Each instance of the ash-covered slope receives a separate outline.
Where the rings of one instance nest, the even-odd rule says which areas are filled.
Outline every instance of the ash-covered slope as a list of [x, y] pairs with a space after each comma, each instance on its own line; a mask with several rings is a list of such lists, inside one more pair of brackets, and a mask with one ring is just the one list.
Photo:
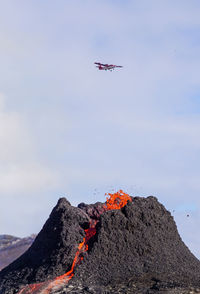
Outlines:
[[[71, 293], [118, 293], [115, 287], [126, 287], [123, 293], [153, 293], [151, 292], [141, 292], [141, 289], [153, 288], [172, 287], [182, 287], [195, 286], [200, 287], [200, 261], [196, 258], [192, 254], [182, 241], [177, 231], [176, 225], [170, 213], [159, 203], [155, 197], [149, 197], [145, 198], [135, 197], [120, 209], [107, 211], [102, 203], [91, 205], [80, 204], [78, 208], [72, 207], [66, 199], [62, 198], [52, 212], [49, 218], [33, 244], [25, 254], [9, 266], [0, 272], [0, 294], [9, 294], [18, 293], [18, 289], [23, 285], [52, 279], [69, 271], [73, 262], [78, 246], [85, 236], [87, 227], [93, 222], [97, 221], [96, 234], [88, 240], [88, 251], [83, 253], [83, 259], [76, 265], [73, 278], [61, 289], [56, 292], [48, 287], [48, 293], [66, 293], [75, 291]], [[47, 293], [39, 290], [21, 293]]]
[[110, 284], [114, 286], [118, 283], [139, 282], [147, 283], [153, 281], [160, 285], [172, 287], [179, 286], [185, 287], [189, 285], [200, 286], [200, 261], [190, 252], [181, 239], [178, 233], [176, 225], [170, 213], [159, 203], [155, 197], [151, 196], [147, 198], [136, 197], [124, 207], [120, 210], [108, 211], [101, 215], [100, 221], [97, 226], [97, 232], [91, 245], [88, 257], [84, 261], [76, 270], [74, 277], [71, 283], [75, 285], [78, 283], [86, 286], [93, 285], [102, 285], [106, 286]]
[[41, 231], [37, 236], [31, 247], [19, 258], [0, 272], [0, 294], [9, 293], [14, 293], [18, 286], [50, 279], [62, 274], [70, 269], [72, 263], [75, 255], [77, 246], [82, 240], [84, 235], [84, 231], [82, 228], [89, 220], [88, 216], [81, 209], [71, 206], [70, 204], [65, 198], [61, 198], [48, 219]]
[[0, 235], [0, 270], [7, 266], [21, 255], [30, 247], [33, 242], [35, 238], [35, 235], [32, 235], [28, 237], [23, 238], [19, 238], [14, 236], [8, 235]]

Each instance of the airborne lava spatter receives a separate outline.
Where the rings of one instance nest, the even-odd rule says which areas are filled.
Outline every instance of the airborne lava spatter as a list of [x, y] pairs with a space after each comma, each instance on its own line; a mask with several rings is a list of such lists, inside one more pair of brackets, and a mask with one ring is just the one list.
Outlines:
[[105, 206], [106, 210], [120, 209], [126, 205], [128, 201], [132, 201], [132, 199], [129, 195], [125, 193], [121, 190], [120, 190], [117, 192], [112, 194], [112, 193], [105, 194], [110, 196], [106, 198], [107, 200]]
[[[74, 270], [77, 264], [79, 264], [83, 260], [83, 256], [82, 256], [84, 252], [88, 251], [88, 242], [96, 233], [96, 225], [98, 222], [98, 220], [92, 220], [88, 229], [85, 229], [85, 236], [82, 241], [79, 245], [73, 261], [71, 269], [66, 273], [62, 275], [57, 277], [53, 280], [35, 284], [28, 285], [20, 290], [17, 294], [47, 294], [51, 293], [51, 290], [56, 289], [58, 289], [66, 284], [74, 275]], [[113, 193], [107, 193], [104, 195], [108, 195], [106, 202], [104, 206], [105, 210], [113, 210], [120, 209], [126, 205], [128, 201], [132, 201], [132, 198], [121, 190], [117, 191], [119, 192]]]

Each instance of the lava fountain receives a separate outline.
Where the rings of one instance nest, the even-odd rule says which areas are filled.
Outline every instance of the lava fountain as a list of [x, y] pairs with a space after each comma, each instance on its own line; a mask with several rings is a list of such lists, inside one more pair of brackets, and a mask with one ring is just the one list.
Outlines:
[[[74, 275], [74, 270], [77, 265], [83, 260], [83, 253], [88, 251], [88, 242], [96, 233], [96, 225], [98, 222], [98, 220], [94, 220], [89, 223], [89, 228], [84, 230], [85, 232], [85, 236], [82, 241], [79, 245], [76, 253], [70, 270], [63, 275], [59, 276], [52, 280], [34, 284], [28, 285], [21, 289], [17, 294], [50, 294], [54, 290], [58, 290], [68, 283], [68, 282]], [[105, 193], [106, 198], [106, 202], [104, 206], [105, 211], [109, 210], [113, 210], [120, 209], [126, 205], [128, 201], [132, 201], [132, 198], [121, 190], [117, 191], [119, 192], [113, 193]]]

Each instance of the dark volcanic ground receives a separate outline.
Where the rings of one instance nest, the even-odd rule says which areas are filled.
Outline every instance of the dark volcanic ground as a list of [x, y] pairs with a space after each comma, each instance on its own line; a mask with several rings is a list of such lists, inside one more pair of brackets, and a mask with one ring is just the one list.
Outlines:
[[78, 207], [74, 207], [64, 198], [60, 199], [41, 231], [30, 248], [17, 260], [0, 272], [0, 294], [15, 294], [23, 285], [52, 279], [69, 271], [79, 244], [85, 235], [85, 230], [93, 220], [98, 220], [96, 234], [88, 242], [89, 250], [83, 254], [83, 260], [75, 269], [74, 276], [64, 288], [53, 293], [147, 293], [154, 293], [166, 291], [162, 293], [189, 293], [189, 288], [200, 288], [200, 262], [189, 250], [182, 241], [178, 233], [176, 225], [170, 213], [158, 202], [156, 198], [151, 196], [146, 198], [136, 197], [121, 209], [106, 211], [101, 202], [93, 205], [86, 205], [82, 203]]

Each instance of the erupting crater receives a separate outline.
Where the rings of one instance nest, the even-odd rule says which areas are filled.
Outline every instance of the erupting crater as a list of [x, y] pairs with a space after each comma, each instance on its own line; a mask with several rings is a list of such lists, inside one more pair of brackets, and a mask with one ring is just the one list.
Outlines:
[[[88, 242], [96, 233], [96, 226], [98, 222], [98, 219], [94, 220], [91, 220], [89, 224], [89, 228], [84, 230], [85, 232], [85, 236], [82, 241], [78, 246], [71, 268], [69, 271], [62, 275], [57, 277], [53, 280], [35, 284], [28, 285], [21, 289], [17, 294], [48, 294], [63, 287], [74, 275], [74, 270], [77, 265], [83, 260], [83, 252], [88, 251]], [[132, 198], [121, 190], [117, 191], [119, 192], [113, 193], [106, 193], [106, 202], [103, 207], [104, 211], [120, 209], [126, 205], [128, 201], [132, 201]]]
[[140, 197], [132, 197], [121, 190], [115, 193], [106, 193], [107, 199], [105, 203], [98, 202], [94, 204], [79, 203], [78, 207], [74, 207], [64, 198], [60, 199], [32, 245], [24, 254], [0, 272], [0, 294], [49, 294], [80, 293], [85, 294], [94, 293], [116, 293], [122, 289], [120, 293], [153, 293], [159, 289], [181, 288], [180, 292], [171, 293], [188, 293], [181, 290], [190, 287], [200, 287], [200, 262], [189, 250], [182, 241], [172, 216], [156, 198], [152, 196], [146, 198]]

